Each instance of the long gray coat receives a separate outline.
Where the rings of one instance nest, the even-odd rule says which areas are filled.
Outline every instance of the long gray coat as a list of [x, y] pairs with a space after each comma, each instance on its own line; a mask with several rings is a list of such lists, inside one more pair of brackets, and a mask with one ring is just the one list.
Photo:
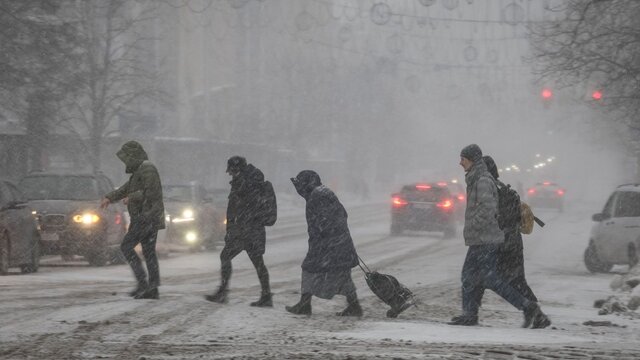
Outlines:
[[478, 245], [499, 244], [504, 242], [504, 233], [499, 227], [497, 219], [498, 209], [498, 194], [496, 185], [484, 162], [482, 161], [475, 161], [470, 170], [465, 177], [467, 185], [467, 202], [465, 216], [465, 221], [463, 234], [466, 246]]

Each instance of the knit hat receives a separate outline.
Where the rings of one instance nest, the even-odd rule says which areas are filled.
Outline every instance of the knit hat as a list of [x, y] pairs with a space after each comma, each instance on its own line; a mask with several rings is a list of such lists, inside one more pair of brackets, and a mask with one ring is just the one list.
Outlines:
[[481, 160], [483, 156], [482, 151], [478, 145], [476, 144], [472, 144], [463, 148], [460, 154], [460, 156], [468, 159], [474, 162]]

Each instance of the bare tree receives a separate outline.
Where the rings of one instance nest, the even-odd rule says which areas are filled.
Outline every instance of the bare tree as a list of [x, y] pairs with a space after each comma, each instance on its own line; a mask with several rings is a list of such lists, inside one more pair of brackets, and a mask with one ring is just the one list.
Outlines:
[[640, 155], [640, 144], [638, 135], [640, 131], [640, 54], [640, 1], [612, 0], [567, 0], [563, 6], [554, 9], [558, 21], [540, 24], [531, 28], [531, 38], [535, 54], [533, 59], [538, 73], [543, 80], [552, 81], [562, 87], [577, 87], [602, 91], [602, 98], [596, 100], [609, 118], [624, 124], [629, 147], [636, 155]]

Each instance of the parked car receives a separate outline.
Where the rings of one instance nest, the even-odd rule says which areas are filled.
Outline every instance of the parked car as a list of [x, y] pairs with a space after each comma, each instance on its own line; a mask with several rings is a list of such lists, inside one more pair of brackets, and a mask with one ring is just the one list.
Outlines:
[[532, 207], [545, 208], [554, 208], [562, 212], [564, 208], [564, 200], [565, 190], [555, 183], [546, 181], [547, 182], [537, 183], [528, 189], [527, 194], [527, 204]]
[[445, 238], [450, 238], [455, 236], [456, 232], [455, 201], [447, 186], [439, 186], [436, 184], [418, 183], [403, 186], [400, 192], [392, 194], [391, 213], [391, 226], [390, 231], [391, 235], [397, 235], [406, 230], [442, 231]]
[[220, 192], [208, 192], [202, 185], [195, 183], [190, 184], [168, 185], [163, 185], [163, 194], [165, 205], [165, 212], [167, 219], [166, 241], [178, 247], [183, 247], [189, 250], [199, 250], [205, 248], [212, 248], [223, 242], [226, 229], [226, 197], [223, 205], [218, 198], [211, 196]]
[[40, 258], [40, 237], [36, 220], [32, 211], [27, 205], [24, 197], [13, 183], [7, 180], [0, 180], [0, 274], [6, 274], [10, 267], [20, 267], [22, 273], [29, 273], [38, 271]]
[[588, 247], [584, 253], [584, 261], [587, 268], [590, 272], [607, 272], [616, 264], [627, 264], [632, 267], [638, 264], [638, 252], [640, 248], [640, 184], [620, 185], [608, 199], [601, 213], [594, 214], [592, 218], [596, 223], [592, 229]]
[[104, 174], [66, 173], [32, 173], [21, 179], [19, 186], [39, 219], [42, 250], [43, 254], [60, 254], [64, 260], [71, 260], [75, 254], [82, 256], [93, 266], [104, 266], [107, 262], [118, 263], [125, 261], [119, 248], [127, 228], [126, 209], [122, 203], [113, 204], [106, 209], [100, 209], [100, 198], [114, 189], [111, 181]]

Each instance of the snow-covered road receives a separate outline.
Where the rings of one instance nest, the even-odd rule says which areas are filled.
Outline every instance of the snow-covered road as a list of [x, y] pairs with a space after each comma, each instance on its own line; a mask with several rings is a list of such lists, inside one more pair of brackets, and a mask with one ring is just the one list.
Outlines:
[[[133, 300], [126, 295], [133, 285], [129, 268], [124, 265], [94, 268], [83, 265], [43, 267], [37, 274], [0, 277], [0, 359], [70, 359], [101, 358], [132, 359], [253, 358], [293, 359], [370, 358], [470, 358], [587, 359], [596, 357], [613, 359], [640, 358], [640, 321], [630, 316], [598, 316], [593, 301], [610, 295], [611, 274], [591, 275], [582, 265], [582, 254], [589, 234], [592, 209], [584, 204], [570, 207], [563, 213], [541, 211], [537, 213], [548, 225], [525, 239], [527, 277], [553, 323], [552, 327], [542, 330], [521, 329], [522, 314], [488, 291], [481, 312], [481, 327], [453, 327], [445, 324], [460, 308], [459, 275], [466, 249], [461, 238], [445, 239], [438, 233], [417, 233], [399, 237], [388, 237], [389, 217], [387, 204], [348, 206], [351, 229], [359, 254], [372, 268], [394, 275], [415, 292], [420, 303], [394, 319], [385, 318], [387, 307], [370, 292], [359, 269], [353, 271], [365, 313], [362, 319], [338, 318], [334, 314], [345, 306], [344, 298], [329, 301], [314, 299], [312, 317], [293, 316], [284, 310], [284, 305], [296, 303], [299, 297], [300, 265], [306, 249], [304, 214], [300, 211], [285, 215], [268, 233], [266, 260], [274, 294], [274, 309], [251, 308], [248, 304], [259, 296], [259, 286], [255, 271], [244, 253], [235, 259], [229, 303], [221, 305], [203, 301], [203, 295], [216, 289], [219, 273], [218, 252], [173, 255], [160, 261], [162, 281], [159, 300]], [[593, 327], [582, 325], [586, 320], [608, 320], [619, 326]]]

